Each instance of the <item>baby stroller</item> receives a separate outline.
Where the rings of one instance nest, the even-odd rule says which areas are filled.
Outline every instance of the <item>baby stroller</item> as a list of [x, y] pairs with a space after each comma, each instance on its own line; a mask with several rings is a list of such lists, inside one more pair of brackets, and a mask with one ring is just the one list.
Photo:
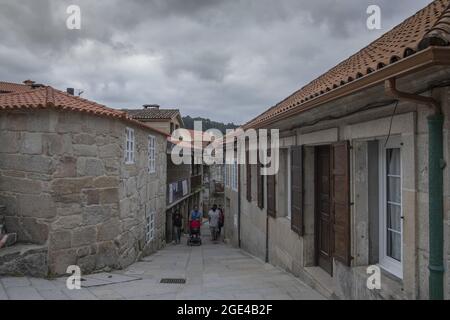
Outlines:
[[190, 223], [189, 233], [189, 237], [187, 241], [187, 245], [190, 246], [195, 245], [193, 246], [197, 246], [201, 245], [202, 241], [201, 242], [200, 232], [201, 222], [198, 220], [192, 220]]

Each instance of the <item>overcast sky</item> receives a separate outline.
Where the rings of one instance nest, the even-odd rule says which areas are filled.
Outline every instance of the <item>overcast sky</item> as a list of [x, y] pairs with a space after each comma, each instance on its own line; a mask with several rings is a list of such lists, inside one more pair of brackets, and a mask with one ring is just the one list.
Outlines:
[[[0, 0], [0, 80], [16, 82], [30, 79], [62, 89], [73, 87], [84, 90], [83, 97], [117, 108], [139, 108], [144, 104], [158, 104], [162, 107], [177, 107], [185, 115], [208, 117], [216, 121], [243, 123], [254, 117], [326, 71], [428, 4], [430, 0], [176, 0], [23, 0]], [[382, 30], [369, 31], [366, 27], [366, 9], [371, 4], [380, 5], [382, 12]], [[75, 3], [81, 7], [81, 30], [67, 30], [66, 25], [66, 7]]]

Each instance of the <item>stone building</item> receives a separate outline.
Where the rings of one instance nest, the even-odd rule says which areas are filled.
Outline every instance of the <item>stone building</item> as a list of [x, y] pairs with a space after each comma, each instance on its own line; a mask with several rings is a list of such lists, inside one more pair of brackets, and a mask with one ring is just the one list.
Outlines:
[[[232, 243], [269, 262], [292, 272], [330, 297], [353, 299], [403, 299], [450, 298], [450, 130], [450, 0], [436, 0], [371, 44], [246, 124], [244, 128], [280, 129], [280, 169], [276, 175], [265, 177], [259, 174], [256, 165], [227, 165], [225, 197], [227, 218], [226, 233]], [[369, 266], [379, 267], [381, 271], [381, 289], [369, 289], [367, 283]]]
[[[196, 205], [201, 211], [204, 206], [202, 190], [203, 190], [203, 163], [195, 164], [193, 160], [194, 153], [191, 154], [191, 164], [176, 164], [172, 161], [171, 154], [172, 148], [176, 145], [184, 145], [193, 150], [194, 146], [194, 131], [183, 128], [184, 124], [180, 113], [178, 109], [163, 109], [156, 105], [144, 105], [143, 109], [124, 110], [134, 119], [158, 128], [171, 135], [178, 129], [183, 129], [180, 130], [177, 138], [171, 136], [167, 137], [167, 176], [165, 188], [166, 190], [166, 222], [165, 231], [167, 243], [174, 241], [173, 224], [173, 215], [176, 211], [180, 212], [183, 218], [183, 228], [187, 233], [188, 229], [189, 214]], [[200, 148], [202, 150], [203, 144]]]
[[166, 134], [141, 122], [134, 120], [125, 113], [60, 91], [48, 86], [37, 85], [30, 81], [24, 85], [0, 82], [0, 203], [6, 207], [3, 213], [7, 232], [17, 233], [18, 243], [10, 247], [0, 249], [0, 274], [30, 274], [36, 276], [49, 276], [65, 274], [68, 265], [79, 265], [83, 273], [112, 268], [124, 268], [140, 258], [165, 246], [166, 170]]

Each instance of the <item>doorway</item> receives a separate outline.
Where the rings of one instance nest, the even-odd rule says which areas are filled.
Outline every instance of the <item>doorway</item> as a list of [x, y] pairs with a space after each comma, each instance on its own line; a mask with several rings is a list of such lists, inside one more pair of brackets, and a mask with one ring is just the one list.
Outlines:
[[315, 161], [316, 171], [315, 183], [316, 187], [315, 226], [315, 249], [316, 265], [317, 265], [331, 275], [333, 274], [332, 254], [333, 228], [331, 210], [331, 203], [332, 199], [331, 188], [331, 145], [316, 147], [316, 157]]

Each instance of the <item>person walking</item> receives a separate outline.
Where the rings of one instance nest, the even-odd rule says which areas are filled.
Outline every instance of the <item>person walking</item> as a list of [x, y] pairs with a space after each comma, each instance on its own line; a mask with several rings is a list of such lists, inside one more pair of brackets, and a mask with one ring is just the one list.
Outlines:
[[175, 243], [178, 244], [180, 243], [181, 239], [182, 218], [182, 217], [179, 211], [177, 210], [176, 210], [173, 216], [173, 224], [175, 236]]
[[219, 237], [221, 234], [221, 229], [223, 228], [224, 224], [224, 213], [222, 207], [223, 206], [219, 206], [218, 210], [219, 212], [219, 218], [218, 233]]
[[219, 222], [220, 214], [216, 204], [214, 204], [208, 214], [209, 223], [211, 234], [212, 240], [215, 241], [218, 239], [218, 234]]

